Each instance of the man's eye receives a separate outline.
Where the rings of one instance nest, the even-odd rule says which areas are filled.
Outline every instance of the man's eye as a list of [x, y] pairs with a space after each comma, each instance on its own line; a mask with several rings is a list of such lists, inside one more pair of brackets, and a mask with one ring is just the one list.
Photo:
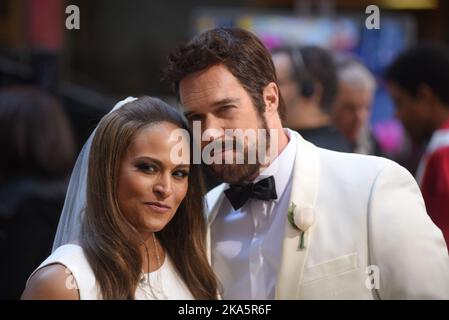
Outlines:
[[173, 171], [173, 175], [174, 177], [182, 179], [188, 176], [189, 172], [184, 170], [178, 170], [174, 172]]
[[224, 106], [220, 108], [219, 108], [218, 112], [221, 114], [225, 114], [226, 113], [232, 109], [232, 106]]

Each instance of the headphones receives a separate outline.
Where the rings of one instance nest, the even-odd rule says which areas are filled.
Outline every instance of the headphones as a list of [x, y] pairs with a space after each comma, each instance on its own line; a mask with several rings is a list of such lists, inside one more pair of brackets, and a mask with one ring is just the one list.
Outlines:
[[306, 66], [303, 57], [303, 55], [300, 48], [296, 47], [291, 47], [288, 49], [288, 53], [293, 66], [294, 75], [298, 85], [298, 93], [302, 96], [308, 98], [312, 97], [315, 91], [315, 87], [313, 79]]

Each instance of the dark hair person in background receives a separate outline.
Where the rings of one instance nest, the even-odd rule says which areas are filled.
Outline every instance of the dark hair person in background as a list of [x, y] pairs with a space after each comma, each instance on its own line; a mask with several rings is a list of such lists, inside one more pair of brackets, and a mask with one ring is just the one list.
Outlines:
[[325, 49], [315, 46], [306, 46], [304, 47], [281, 47], [273, 50], [272, 55], [281, 94], [286, 104], [286, 115], [284, 125], [300, 133], [302, 137], [320, 147], [336, 151], [351, 152], [351, 147], [349, 143], [333, 124], [330, 113], [337, 95], [338, 84], [336, 67], [332, 55]]
[[[188, 134], [188, 127], [181, 115], [176, 110], [157, 98], [143, 97], [129, 102], [108, 114], [100, 121], [93, 138], [89, 153], [85, 215], [81, 221], [82, 229], [76, 240], [58, 247], [39, 267], [31, 276], [22, 298], [31, 299], [216, 299], [218, 294], [216, 278], [209, 264], [205, 250], [206, 228], [203, 212], [202, 190], [199, 165], [191, 164], [189, 139], [183, 140], [183, 152], [179, 158], [172, 158], [172, 151], [179, 141], [169, 139], [172, 132], [181, 129]], [[72, 274], [77, 287], [67, 287], [67, 279]]]
[[0, 144], [1, 148], [0, 169], [0, 298], [11, 299], [19, 298], [30, 272], [50, 253], [64, 199], [66, 187], [66, 178], [73, 164], [75, 150], [72, 134], [66, 117], [57, 100], [40, 90], [30, 86], [3, 88], [0, 92]]
[[396, 114], [414, 141], [418, 143], [428, 142], [426, 150], [421, 160], [416, 176], [422, 191], [428, 212], [432, 219], [443, 232], [447, 243], [449, 243], [449, 113], [449, 46], [440, 44], [422, 44], [405, 51], [393, 62], [386, 72], [385, 77], [388, 83], [388, 87], [396, 106]]

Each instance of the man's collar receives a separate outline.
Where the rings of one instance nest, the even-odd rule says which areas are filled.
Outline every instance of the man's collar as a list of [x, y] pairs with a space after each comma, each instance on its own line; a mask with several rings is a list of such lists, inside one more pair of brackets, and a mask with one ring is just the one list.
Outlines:
[[275, 180], [276, 188], [276, 192], [279, 200], [285, 189], [291, 176], [293, 169], [294, 162], [297, 146], [297, 139], [290, 129], [284, 128], [284, 131], [287, 136], [289, 140], [288, 144], [267, 168], [262, 171], [259, 175], [253, 182], [255, 183], [269, 176], [273, 176]]

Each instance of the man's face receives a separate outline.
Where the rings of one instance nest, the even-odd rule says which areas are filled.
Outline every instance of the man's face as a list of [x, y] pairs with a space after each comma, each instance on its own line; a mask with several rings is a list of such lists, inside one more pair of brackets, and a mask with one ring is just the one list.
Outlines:
[[426, 105], [425, 101], [417, 97], [413, 96], [395, 83], [390, 82], [386, 85], [393, 99], [396, 110], [395, 115], [402, 123], [404, 127], [410, 135], [413, 140], [420, 141], [428, 139], [431, 132], [427, 127], [429, 115], [429, 107], [431, 106]]
[[[190, 123], [197, 121], [201, 121], [201, 135], [206, 130], [213, 129], [217, 130], [208, 141], [201, 141], [202, 150], [212, 141], [223, 146], [230, 139], [237, 143], [235, 139], [225, 134], [224, 130], [229, 129], [253, 130], [257, 133], [258, 128], [268, 129], [264, 116], [259, 115], [249, 95], [240, 83], [224, 65], [219, 64], [185, 77], [180, 83], [180, 101], [186, 109], [185, 114]], [[244, 164], [238, 164], [234, 161], [230, 164], [211, 164], [210, 167], [215, 174], [224, 181], [230, 183], [238, 183], [256, 176], [260, 167], [259, 163], [248, 164], [246, 157]], [[222, 158], [229, 157], [235, 159], [239, 148], [233, 147], [220, 153]], [[242, 144], [245, 155], [257, 145], [244, 138]]]
[[333, 111], [334, 122], [338, 128], [349, 141], [353, 143], [356, 142], [362, 128], [367, 125], [369, 119], [371, 106], [373, 98], [373, 94], [370, 90], [366, 89], [357, 88], [343, 82], [339, 85], [339, 92]]

